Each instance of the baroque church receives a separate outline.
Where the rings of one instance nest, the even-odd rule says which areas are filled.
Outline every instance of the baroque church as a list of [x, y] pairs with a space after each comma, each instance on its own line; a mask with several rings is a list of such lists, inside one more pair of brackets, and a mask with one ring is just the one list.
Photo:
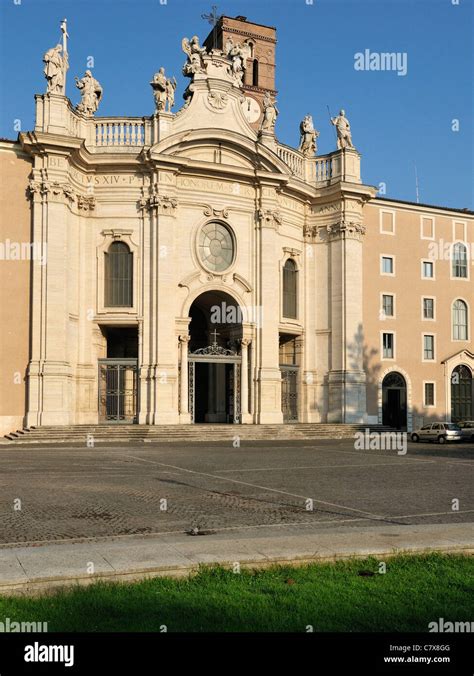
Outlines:
[[[175, 102], [176, 82], [161, 69], [150, 81], [156, 112], [140, 118], [99, 116], [102, 87], [90, 70], [76, 81], [82, 100], [75, 108], [66, 95], [67, 27], [62, 23], [63, 42], [44, 54], [46, 93], [36, 95], [35, 129], [0, 143], [2, 182], [2, 368], [0, 419], [2, 434], [26, 426], [134, 423], [141, 425], [213, 423], [379, 423], [410, 430], [422, 421], [473, 419], [472, 266], [469, 243], [474, 241], [474, 212], [378, 197], [376, 187], [362, 183], [361, 158], [344, 109], [331, 121], [337, 133], [337, 149], [323, 156], [317, 153], [317, 132], [309, 115], [300, 122], [301, 142], [297, 149], [279, 142], [276, 97], [276, 29], [223, 15], [202, 45], [198, 37], [183, 40], [183, 74], [189, 79], [181, 109]], [[451, 243], [447, 257], [433, 251], [439, 240]], [[26, 243], [30, 256], [17, 255]]]

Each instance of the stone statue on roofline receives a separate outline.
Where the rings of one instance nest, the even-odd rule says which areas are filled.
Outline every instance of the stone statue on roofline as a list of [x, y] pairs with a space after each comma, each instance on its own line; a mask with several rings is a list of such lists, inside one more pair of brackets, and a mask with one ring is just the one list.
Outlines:
[[226, 41], [224, 51], [226, 56], [231, 60], [231, 64], [228, 69], [229, 73], [233, 78], [235, 82], [238, 86], [242, 86], [244, 82], [246, 69], [247, 69], [247, 60], [251, 55], [251, 47], [247, 42], [234, 44], [232, 39], [229, 36]]
[[320, 134], [314, 127], [313, 121], [311, 115], [306, 115], [302, 122], [300, 124], [300, 141], [299, 150], [307, 157], [313, 156], [317, 150], [317, 144], [316, 140]]
[[334, 118], [331, 118], [331, 123], [336, 127], [337, 135], [337, 145], [338, 149], [353, 148], [350, 125], [349, 122], [345, 116], [345, 111], [341, 109], [338, 116]]
[[81, 91], [81, 102], [76, 107], [77, 111], [84, 114], [88, 117], [92, 117], [97, 110], [100, 101], [102, 97], [103, 90], [100, 84], [92, 75], [91, 70], [86, 70], [84, 77], [80, 81], [76, 76], [76, 87]]
[[166, 111], [167, 106], [169, 113], [174, 104], [175, 94], [177, 83], [175, 78], [170, 79], [166, 78], [164, 67], [161, 67], [159, 72], [155, 73], [153, 79], [150, 83], [153, 89], [155, 101], [156, 109], [157, 112]]
[[263, 103], [263, 110], [264, 108], [263, 116], [260, 127], [260, 131], [273, 132], [275, 127], [276, 119], [279, 113], [278, 109], [276, 107], [276, 100], [272, 100], [270, 93], [266, 91], [264, 96]]
[[199, 45], [199, 39], [197, 36], [193, 36], [191, 40], [183, 37], [182, 44], [182, 50], [187, 54], [188, 59], [183, 68], [183, 76], [192, 77], [197, 73], [202, 73], [205, 69], [204, 67], [203, 54], [207, 53], [206, 48]]
[[175, 98], [175, 93], [177, 86], [177, 82], [175, 76], [171, 79], [167, 79], [166, 84], [167, 99], [168, 109], [170, 113], [173, 106], [174, 106]]
[[44, 72], [47, 82], [47, 93], [63, 94], [64, 88], [64, 73], [68, 66], [67, 59], [67, 53], [63, 54], [63, 48], [61, 44], [57, 44], [56, 46], [50, 49], [44, 54], [43, 61], [45, 65]]

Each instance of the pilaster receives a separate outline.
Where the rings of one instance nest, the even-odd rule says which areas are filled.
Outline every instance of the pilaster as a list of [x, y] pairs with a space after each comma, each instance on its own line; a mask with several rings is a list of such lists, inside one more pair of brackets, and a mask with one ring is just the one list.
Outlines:
[[281, 407], [281, 374], [279, 366], [279, 340], [280, 290], [279, 269], [276, 263], [279, 257], [278, 242], [278, 231], [283, 219], [278, 209], [277, 194], [274, 186], [266, 185], [261, 188], [259, 208], [257, 212], [258, 234], [258, 244], [257, 253], [260, 270], [259, 303], [263, 310], [263, 321], [256, 331], [259, 337], [257, 382], [258, 386], [258, 423], [283, 423], [283, 418]]

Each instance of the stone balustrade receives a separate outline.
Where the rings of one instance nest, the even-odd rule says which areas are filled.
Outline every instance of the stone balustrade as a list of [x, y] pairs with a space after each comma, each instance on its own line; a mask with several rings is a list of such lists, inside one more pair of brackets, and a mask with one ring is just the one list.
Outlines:
[[[158, 142], [163, 133], [168, 134], [174, 117], [173, 113], [162, 113], [159, 121], [157, 116], [143, 117], [87, 117], [77, 112], [69, 100], [61, 95], [48, 94], [36, 96], [36, 131], [59, 134], [84, 139], [85, 146], [91, 153], [137, 153], [142, 147], [149, 147]], [[338, 181], [344, 181], [360, 183], [360, 155], [355, 149], [338, 150], [326, 155], [305, 157], [299, 150], [277, 142], [274, 147], [278, 156], [288, 167], [293, 176], [317, 187], [324, 187]]]
[[145, 144], [145, 123], [143, 119], [137, 118], [97, 118], [93, 120], [95, 131], [93, 139], [94, 144], [97, 148], [122, 147], [143, 147]]
[[277, 149], [277, 153], [280, 159], [286, 164], [287, 164], [293, 174], [299, 178], [305, 180], [305, 158], [300, 152], [290, 147], [283, 144], [278, 144]]
[[342, 180], [360, 183], [360, 157], [357, 151], [352, 149], [338, 150], [328, 154], [307, 158], [299, 151], [283, 144], [278, 144], [277, 153], [280, 159], [287, 164], [291, 172], [294, 176], [319, 187], [327, 186], [334, 182]]

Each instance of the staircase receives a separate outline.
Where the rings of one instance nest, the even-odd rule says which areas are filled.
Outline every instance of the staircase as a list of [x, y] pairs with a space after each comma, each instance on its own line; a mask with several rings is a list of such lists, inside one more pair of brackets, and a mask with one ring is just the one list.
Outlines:
[[4, 443], [19, 444], [76, 444], [85, 445], [88, 439], [103, 446], [132, 442], [147, 443], [194, 442], [216, 442], [233, 440], [236, 436], [241, 440], [260, 440], [264, 441], [287, 440], [353, 439], [356, 432], [364, 432], [367, 428], [372, 432], [384, 432], [393, 431], [389, 427], [381, 425], [308, 423], [286, 424], [239, 425], [225, 424], [155, 425], [110, 424], [31, 427], [5, 435]]

